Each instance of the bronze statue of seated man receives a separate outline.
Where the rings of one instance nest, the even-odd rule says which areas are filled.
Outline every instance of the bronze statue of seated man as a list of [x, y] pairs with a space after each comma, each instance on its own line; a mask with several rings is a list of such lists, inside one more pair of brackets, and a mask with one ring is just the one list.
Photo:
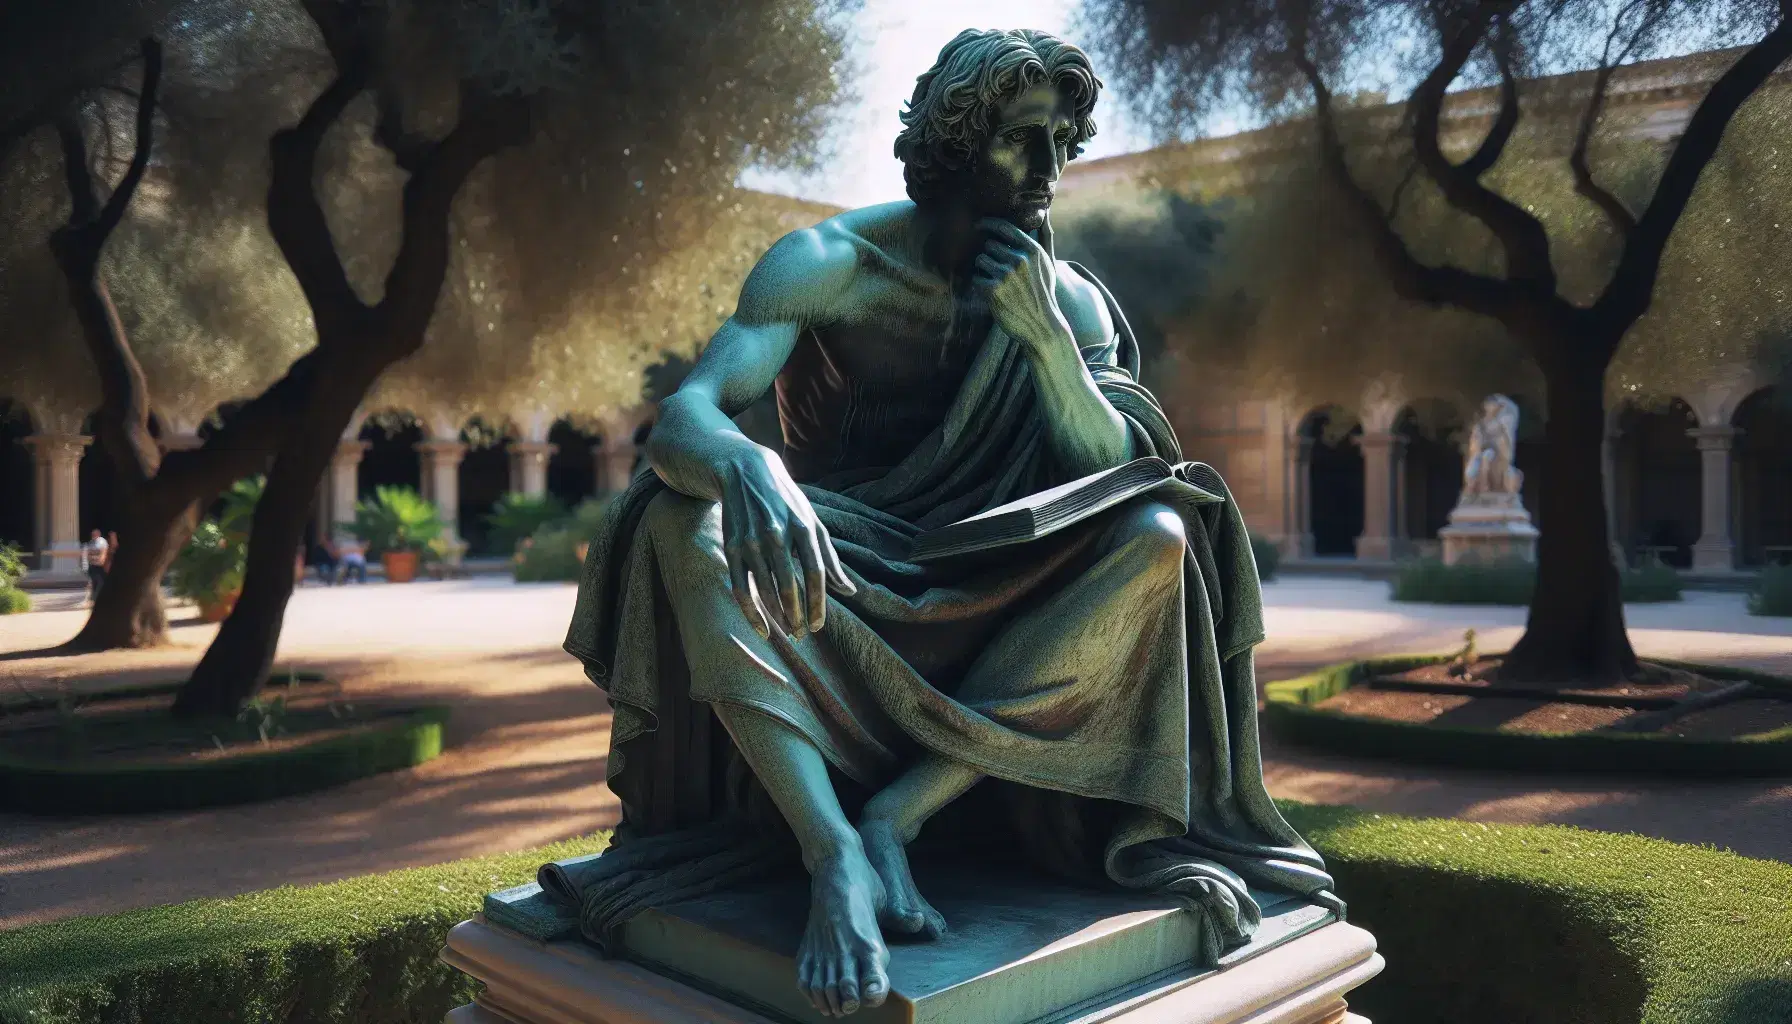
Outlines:
[[[1259, 916], [1246, 884], [1332, 900], [1322, 861], [1281, 818], [1262, 785], [1251, 648], [1261, 639], [1260, 592], [1243, 522], [1212, 470], [1184, 466], [1203, 488], [1177, 480], [1044, 538], [972, 556], [914, 563], [910, 545], [922, 532], [1142, 456], [1182, 460], [1173, 430], [1138, 377], [1138, 347], [1107, 290], [1077, 266], [1054, 259], [1048, 212], [1061, 172], [1095, 130], [1090, 116], [1100, 85], [1083, 51], [1043, 32], [965, 31], [919, 79], [896, 144], [911, 200], [849, 211], [777, 241], [750, 274], [735, 310], [661, 414], [646, 447], [650, 466], [616, 502], [591, 550], [568, 643], [615, 709], [608, 779], [625, 808], [616, 843], [588, 874], [559, 884], [595, 941], [633, 907], [712, 891], [774, 862], [786, 836], [811, 876], [812, 907], [798, 960], [799, 983], [822, 1012], [845, 1015], [888, 994], [886, 936], [924, 940], [949, 927], [911, 880], [906, 850], [931, 817], [976, 786], [988, 811], [944, 830], [1006, 832], [1004, 856], [1122, 886], [1173, 894], [1206, 919], [1214, 953], [1246, 940]], [[785, 447], [782, 457], [749, 440], [731, 419], [775, 386]]]

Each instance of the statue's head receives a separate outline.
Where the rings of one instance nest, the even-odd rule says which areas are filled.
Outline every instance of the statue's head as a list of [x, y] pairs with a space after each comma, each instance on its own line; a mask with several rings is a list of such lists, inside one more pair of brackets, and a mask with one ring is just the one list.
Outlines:
[[895, 156], [904, 162], [907, 193], [923, 208], [956, 199], [967, 204], [972, 215], [1002, 217], [1031, 232], [1040, 226], [1052, 201], [1062, 168], [1096, 132], [1091, 113], [1101, 86], [1084, 51], [1049, 34], [1031, 30], [965, 30], [945, 46], [931, 69], [921, 75], [902, 118], [905, 127], [895, 140]]

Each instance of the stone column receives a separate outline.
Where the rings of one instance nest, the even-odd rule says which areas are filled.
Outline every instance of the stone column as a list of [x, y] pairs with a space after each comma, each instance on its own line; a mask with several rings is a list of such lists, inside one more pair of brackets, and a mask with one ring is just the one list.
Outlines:
[[596, 488], [599, 495], [606, 495], [620, 492], [628, 487], [639, 452], [631, 431], [606, 432], [601, 439], [601, 443], [593, 448]]
[[1608, 534], [1608, 546], [1613, 562], [1622, 570], [1628, 568], [1628, 560], [1619, 534], [1617, 474], [1617, 444], [1621, 436], [1617, 423], [1617, 410], [1613, 409], [1608, 415], [1601, 448], [1603, 496]]
[[458, 471], [467, 446], [459, 441], [445, 440], [433, 440], [418, 443], [415, 448], [421, 454], [423, 462], [421, 477], [425, 496], [435, 504], [444, 526], [445, 537], [451, 541], [458, 541]]
[[358, 466], [369, 446], [365, 441], [345, 439], [340, 441], [332, 457], [329, 472], [325, 482], [326, 498], [322, 505], [328, 518], [325, 528], [327, 533], [333, 537], [345, 531], [347, 525], [354, 523], [358, 492]]
[[1401, 479], [1399, 464], [1404, 458], [1405, 438], [1386, 430], [1361, 434], [1360, 446], [1364, 459], [1364, 532], [1355, 541], [1356, 558], [1364, 560], [1388, 561], [1395, 557], [1399, 526], [1397, 519], [1400, 503], [1396, 489]]
[[544, 496], [547, 491], [547, 466], [550, 458], [558, 449], [557, 445], [543, 441], [511, 440], [508, 446], [510, 461], [509, 487], [511, 491], [533, 497]]
[[1733, 426], [1721, 425], [1691, 429], [1687, 434], [1696, 440], [1701, 457], [1701, 534], [1692, 551], [1694, 569], [1705, 571], [1731, 571], [1736, 566], [1731, 516], [1731, 473], [1734, 442], [1740, 430]]
[[39, 567], [55, 574], [79, 575], [81, 564], [81, 542], [79, 526], [79, 467], [85, 448], [92, 443], [92, 438], [78, 434], [37, 434], [24, 438], [22, 442], [32, 449], [35, 457], [37, 488], [37, 531], [40, 538], [39, 547], [44, 553]]
[[1311, 454], [1314, 443], [1312, 438], [1297, 434], [1287, 439], [1288, 456], [1284, 459], [1287, 475], [1285, 484], [1286, 517], [1289, 534], [1285, 549], [1286, 556], [1298, 558], [1311, 558], [1314, 552], [1314, 540], [1311, 530], [1312, 501], [1310, 481], [1311, 471]]

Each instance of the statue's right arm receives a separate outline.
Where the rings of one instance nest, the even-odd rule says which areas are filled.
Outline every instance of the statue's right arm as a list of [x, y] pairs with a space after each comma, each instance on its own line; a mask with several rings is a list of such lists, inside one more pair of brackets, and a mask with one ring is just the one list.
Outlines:
[[826, 530], [777, 454], [749, 439], [731, 419], [766, 394], [804, 330], [826, 322], [851, 283], [857, 258], [849, 242], [818, 226], [785, 236], [764, 255], [746, 280], [735, 312], [720, 328], [679, 390], [665, 401], [646, 446], [647, 459], [658, 476], [675, 491], [721, 504], [723, 543], [733, 597], [753, 627], [765, 636], [773, 624], [794, 637], [823, 628], [829, 586], [845, 594], [854, 591]]
[[747, 438], [732, 419], [766, 394], [794, 348], [800, 332], [827, 318], [832, 305], [850, 284], [857, 258], [847, 242], [829, 237], [824, 226], [792, 232], [775, 243], [759, 261], [744, 284], [735, 312], [718, 330], [677, 392], [661, 403], [658, 419], [645, 447], [648, 462], [670, 488], [693, 497], [722, 500], [725, 478], [745, 461], [777, 460], [775, 454]]

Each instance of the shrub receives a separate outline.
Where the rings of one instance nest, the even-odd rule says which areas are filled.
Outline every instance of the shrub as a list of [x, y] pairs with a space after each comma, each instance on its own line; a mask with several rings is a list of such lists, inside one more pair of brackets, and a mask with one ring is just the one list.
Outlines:
[[19, 546], [9, 542], [0, 545], [0, 590], [14, 588], [26, 573]]
[[[1515, 1021], [1573, 1021], [1577, 1024], [1722, 1024], [1787, 1020], [1792, 1008], [1792, 866], [1705, 848], [1565, 827], [1514, 826], [1402, 818], [1342, 808], [1283, 803], [1285, 817], [1323, 853], [1355, 922], [1375, 933], [1387, 971], [1350, 996], [1353, 1007], [1375, 1020], [1499, 1024]], [[343, 881], [59, 922], [0, 933], [0, 1024], [124, 1024], [137, 1021], [336, 1022], [363, 1024], [436, 1024], [450, 1008], [470, 1000], [478, 985], [437, 961], [447, 929], [479, 910], [485, 893], [532, 880], [540, 863], [600, 851], [606, 840], [596, 835], [537, 849]]]
[[[1323, 710], [1316, 706], [1371, 677], [1450, 660], [1449, 655], [1410, 655], [1334, 664], [1300, 677], [1270, 682], [1264, 686], [1263, 728], [1282, 741], [1347, 756], [1391, 759], [1407, 763], [1499, 771], [1620, 773], [1668, 777], [1783, 777], [1792, 774], [1792, 725], [1729, 739], [1705, 739], [1645, 733], [1534, 733], [1395, 720]], [[1658, 663], [1726, 682], [1747, 682], [1792, 697], [1792, 680], [1746, 669], [1656, 659]]]
[[351, 532], [369, 546], [368, 556], [375, 559], [389, 551], [410, 551], [422, 553], [429, 549], [430, 542], [441, 536], [443, 529], [437, 508], [411, 488], [400, 486], [380, 486], [375, 489], [374, 500], [357, 502]]
[[1755, 588], [1749, 596], [1748, 609], [1751, 614], [1762, 616], [1792, 616], [1792, 566], [1777, 565], [1765, 567], [1761, 572]]
[[514, 575], [517, 582], [576, 581], [581, 577], [583, 565], [578, 546], [588, 543], [597, 533], [609, 499], [595, 498], [582, 501], [569, 518], [539, 527], [519, 552]]
[[1281, 555], [1279, 548], [1269, 539], [1253, 532], [1250, 536], [1250, 543], [1260, 579], [1266, 582], [1274, 579], [1278, 572]]
[[501, 496], [485, 519], [491, 529], [490, 536], [493, 550], [507, 554], [513, 552], [522, 540], [533, 535], [541, 526], [568, 518], [568, 512], [563, 503], [553, 495], [535, 496], [512, 492]]
[[31, 610], [32, 602], [29, 595], [16, 587], [0, 587], [0, 615], [23, 613]]
[[[1450, 566], [1434, 558], [1403, 563], [1392, 582], [1392, 600], [1425, 603], [1526, 606], [1531, 602], [1535, 584], [1535, 565], [1527, 562], [1466, 563]], [[1680, 574], [1671, 567], [1656, 565], [1622, 571], [1620, 582], [1622, 600], [1629, 603], [1648, 603], [1680, 600], [1683, 593]]]

